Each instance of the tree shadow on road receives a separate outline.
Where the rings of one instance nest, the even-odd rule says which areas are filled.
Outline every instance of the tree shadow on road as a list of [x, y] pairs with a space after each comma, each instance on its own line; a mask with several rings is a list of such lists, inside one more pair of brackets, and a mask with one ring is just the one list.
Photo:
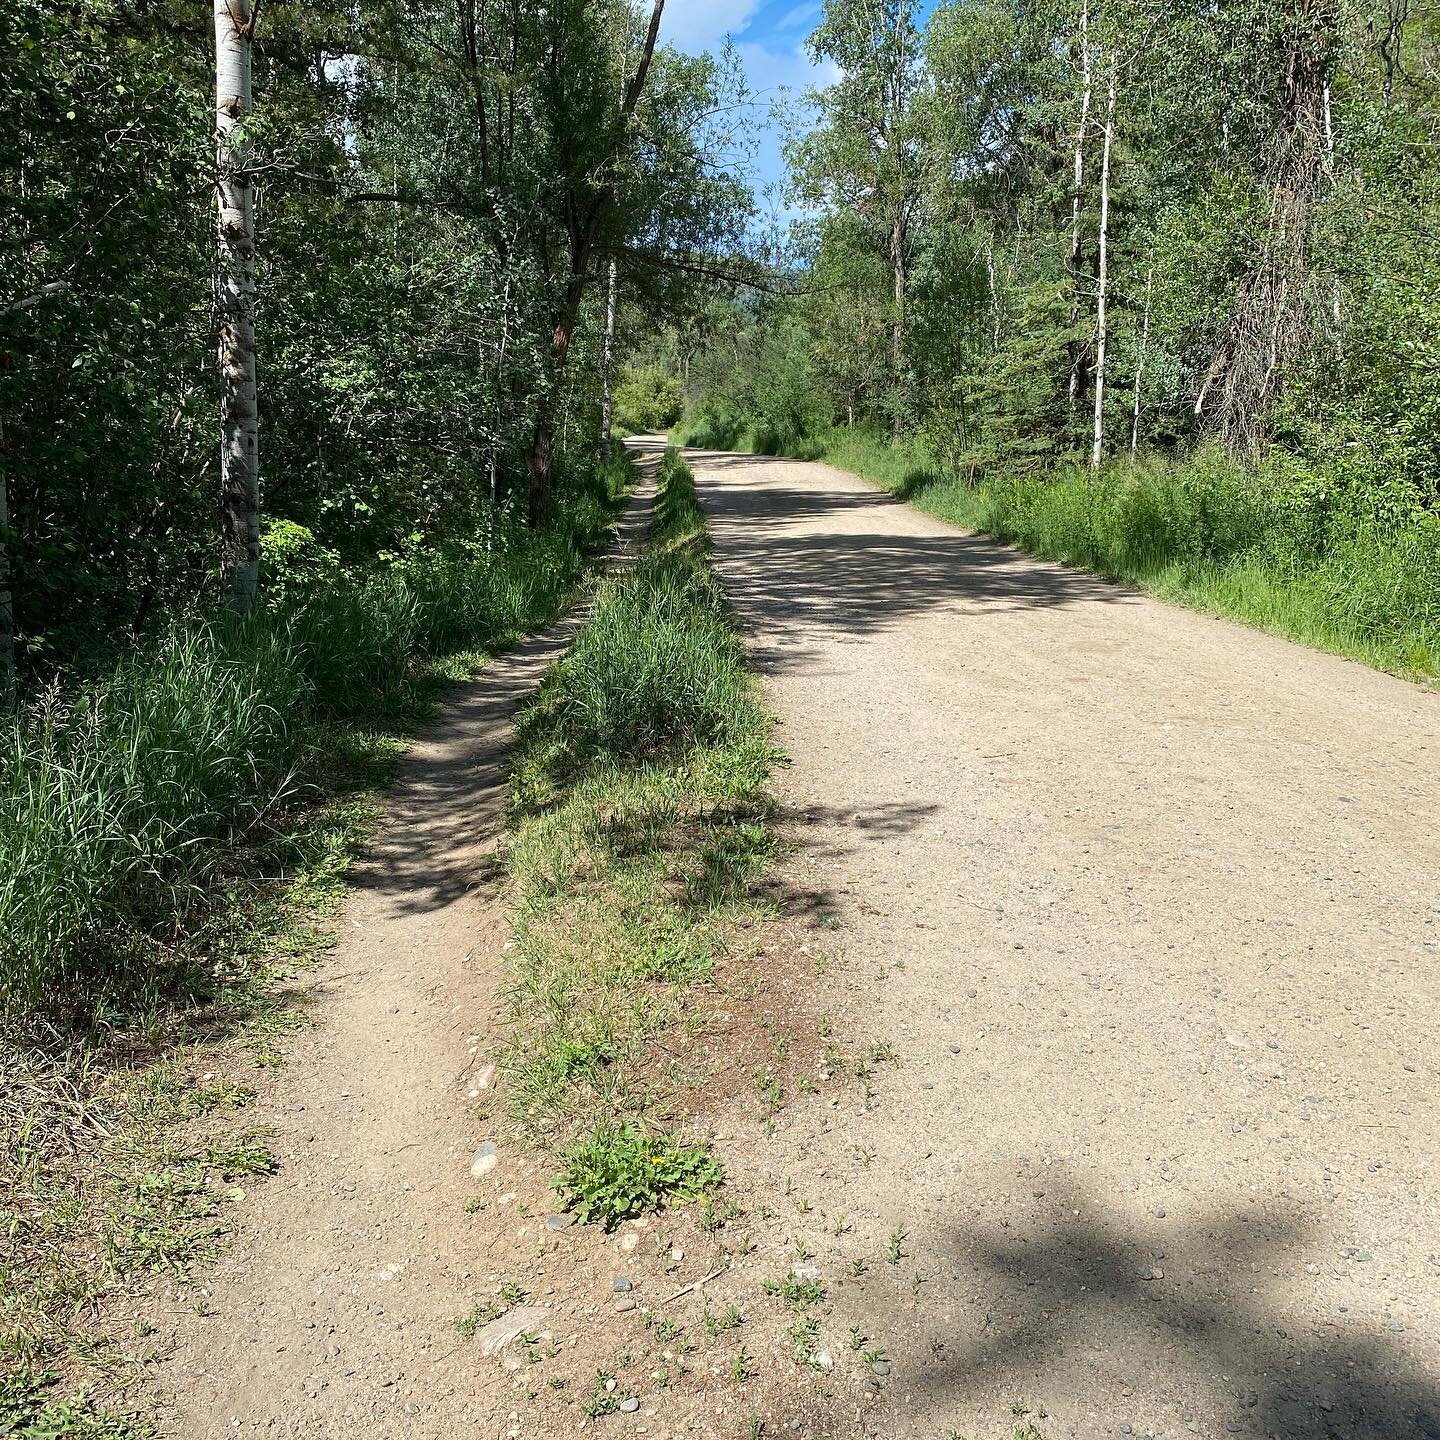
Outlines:
[[1311, 1230], [1302, 1213], [1258, 1224], [1243, 1214], [1215, 1212], [1181, 1226], [1156, 1222], [1142, 1235], [1105, 1221], [1087, 1195], [1053, 1195], [1032, 1233], [994, 1239], [961, 1230], [941, 1239], [938, 1252], [957, 1277], [987, 1296], [988, 1308], [981, 1334], [941, 1341], [915, 1388], [942, 1409], [962, 1406], [969, 1395], [1009, 1382], [1013, 1391], [1063, 1367], [1082, 1348], [1096, 1357], [1091, 1363], [1133, 1380], [1133, 1399], [1115, 1387], [1112, 1432], [1129, 1423], [1137, 1437], [1185, 1419], [1153, 1413], [1157, 1375], [1187, 1395], [1200, 1395], [1196, 1417], [1227, 1434], [1295, 1440], [1433, 1440], [1440, 1436], [1440, 1385], [1413, 1360], [1405, 1337], [1372, 1318], [1322, 1312], [1305, 1302], [1283, 1315], [1251, 1287], [1283, 1262], [1299, 1268], [1292, 1253]]
[[[915, 615], [939, 610], [974, 619], [1017, 610], [1053, 609], [1084, 604], [1129, 604], [1139, 599], [1137, 592], [1086, 573], [1039, 560], [982, 537], [947, 528], [943, 533], [905, 533], [905, 527], [885, 523], [880, 512], [898, 509], [913, 516], [896, 497], [882, 492], [788, 480], [783, 468], [764, 485], [728, 483], [723, 472], [734, 462], [755, 463], [753, 457], [706, 458], [698, 474], [716, 545], [717, 569], [740, 616], [763, 633], [758, 663], [771, 668], [792, 665], [810, 642], [875, 636]], [[809, 466], [804, 462], [765, 461], [766, 466]]]

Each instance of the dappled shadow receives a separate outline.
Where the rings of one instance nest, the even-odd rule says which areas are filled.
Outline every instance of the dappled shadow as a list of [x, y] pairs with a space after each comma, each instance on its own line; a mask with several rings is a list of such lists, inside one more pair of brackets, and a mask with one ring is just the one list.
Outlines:
[[1048, 609], [1091, 603], [1133, 604], [1137, 593], [1084, 572], [1041, 561], [986, 538], [955, 530], [909, 524], [915, 515], [897, 497], [803, 462], [704, 452], [690, 452], [715, 540], [717, 567], [741, 619], [759, 632], [758, 665], [771, 668], [789, 665], [805, 653], [806, 641], [871, 637], [915, 614], [940, 610], [975, 618], [1015, 610]]
[[[1051, 1375], [1063, 1386], [1066, 1366], [1079, 1356], [1117, 1377], [1111, 1417], [1098, 1417], [1097, 1431], [1116, 1433], [1127, 1423], [1138, 1437], [1189, 1420], [1188, 1407], [1176, 1394], [1191, 1395], [1196, 1417], [1232, 1434], [1318, 1440], [1436, 1440], [1440, 1435], [1440, 1386], [1410, 1358], [1403, 1334], [1366, 1319], [1314, 1312], [1290, 1316], [1273, 1311], [1253, 1287], [1257, 1277], [1296, 1263], [1293, 1253], [1312, 1228], [1300, 1209], [1282, 1219], [1216, 1211], [1184, 1225], [1151, 1219], [1140, 1234], [1111, 1220], [1090, 1195], [1050, 1190], [1035, 1220], [997, 1238], [963, 1228], [940, 1234], [937, 1251], [965, 1295], [984, 1300], [979, 1333], [941, 1335], [914, 1381], [917, 1395], [946, 1410], [1003, 1386], [1012, 1394]], [[1156, 1413], [1157, 1402], [1177, 1413]]]
[[[507, 826], [509, 738], [517, 710], [537, 689], [547, 670], [563, 655], [589, 615], [583, 605], [551, 628], [526, 638], [488, 664], [478, 677], [455, 687], [446, 698], [438, 716], [407, 755], [389, 795], [383, 824], [352, 873], [356, 887], [385, 897], [393, 914], [411, 914], [445, 909], [476, 890], [486, 878], [489, 861]], [[613, 568], [631, 563], [649, 521], [650, 489], [640, 486], [620, 522], [606, 566]]]

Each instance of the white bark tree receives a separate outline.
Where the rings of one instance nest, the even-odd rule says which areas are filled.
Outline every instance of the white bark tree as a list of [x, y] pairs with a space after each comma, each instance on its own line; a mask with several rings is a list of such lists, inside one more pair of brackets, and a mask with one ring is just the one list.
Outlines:
[[255, 605], [259, 570], [259, 464], [254, 317], [255, 295], [255, 246], [253, 185], [250, 173], [250, 140], [245, 126], [252, 109], [252, 43], [262, 0], [214, 0], [216, 55], [216, 177], [218, 208], [216, 287], [221, 447], [222, 580], [226, 605], [239, 615], [249, 614]]
[[[1079, 39], [1081, 74], [1081, 107], [1075, 142], [1073, 170], [1071, 234], [1069, 254], [1069, 267], [1072, 291], [1070, 322], [1073, 331], [1079, 321], [1079, 267], [1081, 240], [1080, 218], [1084, 191], [1084, 152], [1089, 123], [1092, 92], [1092, 69], [1089, 36], [1089, 17], [1088, 0], [1081, 0]], [[1079, 396], [1082, 362], [1082, 351], [1078, 340], [1072, 340], [1068, 391], [1071, 408], [1075, 406]]]
[[1100, 209], [1098, 235], [1096, 338], [1093, 435], [1091, 457], [1092, 468], [1098, 468], [1101, 462], [1103, 445], [1103, 413], [1107, 331], [1109, 207], [1111, 158], [1115, 121], [1118, 57], [1112, 53], [1108, 82], [1106, 119], [1104, 126], [1100, 186]]
[[616, 261], [612, 256], [608, 268], [608, 282], [606, 302], [606, 315], [602, 359], [602, 406], [600, 444], [601, 455], [608, 453], [611, 443], [613, 416], [613, 371], [616, 316], [616, 294], [617, 276]]

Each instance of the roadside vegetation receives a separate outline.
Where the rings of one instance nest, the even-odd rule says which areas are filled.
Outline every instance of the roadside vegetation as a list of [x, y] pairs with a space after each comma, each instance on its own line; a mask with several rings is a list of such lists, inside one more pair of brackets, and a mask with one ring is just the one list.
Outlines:
[[518, 898], [510, 1007], [513, 1032], [505, 1063], [516, 1118], [561, 1159], [560, 1187], [587, 1216], [610, 1223], [668, 1198], [692, 1198], [719, 1180], [719, 1167], [697, 1150], [650, 1128], [685, 1112], [687, 1090], [705, 1080], [710, 1015], [727, 986], [726, 964], [747, 945], [741, 927], [768, 909], [755, 886], [775, 848], [766, 784], [779, 756], [708, 558], [708, 538], [689, 470], [672, 449], [665, 457], [647, 546], [635, 565], [603, 582], [588, 623], [521, 719], [512, 778], [515, 830], [507, 867]]

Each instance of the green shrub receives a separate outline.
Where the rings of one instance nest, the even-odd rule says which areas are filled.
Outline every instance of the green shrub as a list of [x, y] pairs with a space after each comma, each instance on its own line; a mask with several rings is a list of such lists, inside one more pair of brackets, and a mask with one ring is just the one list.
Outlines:
[[692, 1202], [724, 1182], [724, 1169], [704, 1145], [686, 1145], [670, 1137], [651, 1135], [631, 1125], [603, 1124], [560, 1154], [563, 1167], [553, 1184], [566, 1207], [573, 1210], [582, 1222], [599, 1221], [610, 1230], [621, 1221], [667, 1204]]
[[614, 405], [617, 423], [622, 430], [631, 433], [652, 433], [665, 431], [680, 418], [684, 403], [683, 383], [662, 366], [651, 365], [624, 369], [615, 390]]

